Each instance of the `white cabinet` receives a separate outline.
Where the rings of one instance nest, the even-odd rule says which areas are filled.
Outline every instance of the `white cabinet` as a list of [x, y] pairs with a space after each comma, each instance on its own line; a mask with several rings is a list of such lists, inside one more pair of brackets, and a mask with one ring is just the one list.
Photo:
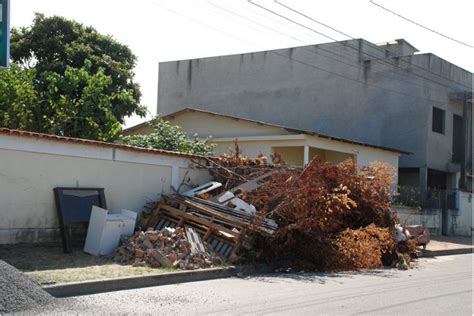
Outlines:
[[89, 223], [84, 250], [87, 253], [98, 256], [111, 254], [119, 245], [121, 235], [129, 236], [133, 234], [137, 213], [126, 210], [122, 210], [121, 213], [111, 213], [109, 214], [107, 210], [94, 206], [93, 206]]

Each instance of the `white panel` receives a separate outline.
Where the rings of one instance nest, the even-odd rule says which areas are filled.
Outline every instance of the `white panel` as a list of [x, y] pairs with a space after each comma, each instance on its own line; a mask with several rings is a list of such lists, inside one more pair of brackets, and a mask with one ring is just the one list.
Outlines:
[[93, 206], [87, 232], [86, 240], [84, 248], [84, 252], [94, 255], [100, 255], [101, 243], [106, 225], [106, 220], [108, 211], [97, 206]]

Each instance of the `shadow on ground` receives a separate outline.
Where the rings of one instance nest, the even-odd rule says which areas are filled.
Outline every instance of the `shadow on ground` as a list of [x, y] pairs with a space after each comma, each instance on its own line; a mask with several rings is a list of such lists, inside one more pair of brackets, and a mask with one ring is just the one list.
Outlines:
[[288, 282], [292, 282], [296, 281], [298, 282], [315, 283], [324, 284], [329, 281], [337, 283], [339, 279], [364, 275], [371, 276], [375, 276], [383, 278], [396, 278], [396, 270], [389, 268], [384, 269], [342, 272], [329, 272], [307, 273], [303, 272], [293, 273], [279, 273], [257, 274], [243, 277], [243, 279], [253, 281], [273, 283]]

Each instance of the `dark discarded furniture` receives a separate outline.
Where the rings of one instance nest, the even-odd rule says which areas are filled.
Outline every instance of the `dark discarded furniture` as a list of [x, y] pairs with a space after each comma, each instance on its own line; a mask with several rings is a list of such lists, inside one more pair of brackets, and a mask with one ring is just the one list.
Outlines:
[[58, 187], [54, 189], [57, 212], [60, 226], [64, 253], [72, 253], [71, 227], [79, 224], [83, 224], [87, 225], [90, 219], [91, 211], [93, 205], [106, 209], [107, 207], [103, 188], [78, 188]]
[[427, 245], [430, 241], [430, 233], [428, 228], [418, 225], [412, 226], [408, 226], [404, 225], [406, 226], [402, 226], [404, 230], [408, 231], [411, 237], [415, 239], [417, 244], [418, 245], [423, 247], [425, 250]]

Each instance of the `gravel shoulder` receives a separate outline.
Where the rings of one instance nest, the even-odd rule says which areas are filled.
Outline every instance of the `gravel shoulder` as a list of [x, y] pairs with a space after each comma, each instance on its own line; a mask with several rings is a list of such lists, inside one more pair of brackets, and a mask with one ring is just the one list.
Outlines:
[[47, 304], [53, 302], [54, 298], [42, 289], [39, 284], [28, 277], [20, 271], [2, 260], [0, 260], [0, 314], [9, 313], [26, 310]]

